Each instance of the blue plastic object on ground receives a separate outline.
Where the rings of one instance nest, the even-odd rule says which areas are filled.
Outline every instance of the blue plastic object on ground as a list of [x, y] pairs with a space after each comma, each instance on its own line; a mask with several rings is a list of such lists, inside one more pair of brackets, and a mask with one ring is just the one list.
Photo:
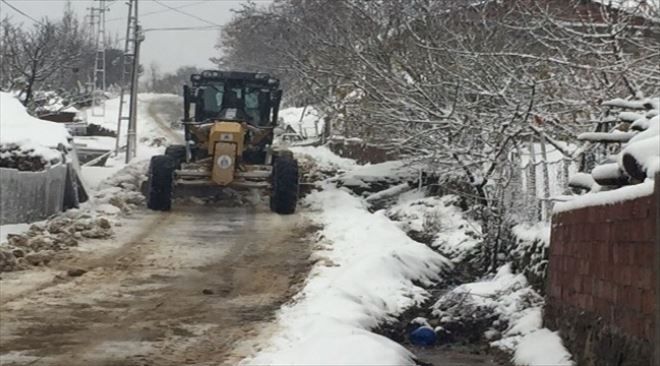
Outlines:
[[434, 330], [427, 326], [422, 326], [413, 330], [409, 335], [409, 339], [412, 344], [418, 346], [430, 346], [434, 345], [437, 341], [437, 336]]

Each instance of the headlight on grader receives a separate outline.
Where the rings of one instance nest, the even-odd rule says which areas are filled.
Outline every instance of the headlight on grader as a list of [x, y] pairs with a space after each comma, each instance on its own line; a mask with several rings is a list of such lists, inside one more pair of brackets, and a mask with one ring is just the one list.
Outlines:
[[216, 162], [219, 168], [222, 169], [227, 169], [231, 167], [233, 162], [233, 158], [228, 155], [222, 155], [218, 157]]

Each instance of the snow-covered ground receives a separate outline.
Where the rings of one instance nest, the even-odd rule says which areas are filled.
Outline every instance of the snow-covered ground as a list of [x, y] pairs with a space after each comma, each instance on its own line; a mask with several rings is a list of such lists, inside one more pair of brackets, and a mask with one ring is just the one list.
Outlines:
[[[320, 169], [335, 169], [341, 172], [340, 178], [329, 178], [322, 186], [322, 190], [313, 193], [304, 200], [314, 211], [312, 219], [323, 227], [313, 253], [315, 264], [303, 289], [278, 315], [278, 327], [270, 341], [265, 344], [257, 355], [244, 361], [245, 364], [358, 364], [376, 365], [412, 364], [414, 355], [401, 346], [372, 332], [378, 326], [391, 321], [405, 310], [431, 300], [433, 315], [450, 322], [452, 315], [474, 316], [476, 308], [487, 309], [487, 316], [499, 319], [498, 339], [492, 338], [492, 346], [508, 351], [517, 365], [557, 364], [571, 365], [571, 357], [562, 344], [558, 335], [542, 327], [541, 313], [544, 299], [531, 288], [523, 274], [513, 273], [510, 264], [503, 265], [495, 275], [456, 287], [438, 299], [432, 299], [424, 288], [440, 282], [465, 254], [479, 247], [482, 241], [480, 223], [470, 219], [459, 207], [457, 196], [428, 197], [404, 183], [395, 185], [375, 194], [359, 196], [344, 188], [337, 188], [336, 183], [366, 184], [370, 182], [406, 178], [409, 164], [401, 161], [361, 166], [351, 160], [338, 157], [324, 147], [299, 147], [293, 149], [297, 155], [314, 159]], [[368, 208], [370, 201], [391, 194], [399, 198], [389, 209], [371, 213]], [[546, 239], [547, 226], [517, 228], [521, 236], [529, 240]], [[433, 233], [429, 246], [413, 241], [409, 235], [412, 231]], [[461, 297], [461, 302], [452, 309], [446, 309], [447, 299]], [[431, 248], [451, 254], [451, 261]]]
[[382, 213], [370, 213], [362, 200], [346, 191], [328, 184], [322, 191], [314, 193], [304, 201], [316, 211], [312, 219], [323, 227], [314, 254], [315, 264], [305, 286], [292, 303], [284, 307], [279, 314], [278, 321], [282, 329], [276, 333], [268, 346], [245, 364], [286, 364], [307, 365], [311, 364], [390, 365], [412, 364], [412, 356], [405, 348], [386, 338], [371, 332], [373, 328], [399, 314], [406, 309], [427, 299], [430, 294], [415, 283], [429, 285], [451, 266], [449, 261], [426, 246], [411, 239]]
[[[161, 103], [165, 100], [171, 103], [177, 103], [182, 97], [171, 94], [140, 93], [138, 97], [137, 138], [138, 144], [135, 162], [147, 160], [152, 156], [163, 152], [167, 144], [176, 142], [177, 136], [182, 136], [182, 132], [170, 130], [170, 121], [161, 116], [156, 109], [152, 108], [151, 103]], [[89, 189], [94, 189], [100, 182], [114, 174], [125, 166], [125, 152], [120, 152], [117, 156], [111, 154], [104, 167], [82, 167], [82, 176]], [[119, 109], [119, 97], [106, 100], [104, 116], [93, 116], [90, 109], [82, 111], [87, 121], [116, 132]], [[114, 150], [116, 139], [111, 137], [74, 137], [75, 144], [84, 144], [88, 147], [93, 148]], [[127, 121], [122, 124], [119, 138], [120, 146], [126, 146], [127, 126]], [[129, 104], [125, 104], [123, 113], [127, 116]]]

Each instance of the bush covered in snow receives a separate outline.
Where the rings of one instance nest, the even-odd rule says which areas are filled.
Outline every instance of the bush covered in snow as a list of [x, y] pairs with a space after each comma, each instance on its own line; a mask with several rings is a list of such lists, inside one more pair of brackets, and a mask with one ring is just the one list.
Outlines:
[[[429, 322], [449, 337], [456, 335], [472, 338], [467, 341], [487, 340], [493, 346], [513, 354], [517, 365], [571, 365], [571, 355], [564, 349], [560, 336], [542, 327], [542, 314], [543, 298], [531, 288], [523, 274], [514, 274], [511, 269], [511, 265], [507, 264], [499, 268], [496, 274], [480, 281], [459, 286], [441, 296], [432, 307], [433, 318]], [[538, 342], [541, 338], [545, 342], [539, 346]]]
[[511, 261], [514, 271], [523, 273], [534, 290], [542, 294], [545, 294], [545, 281], [547, 276], [547, 272], [549, 257], [550, 233], [550, 224], [546, 222], [540, 222], [535, 224], [531, 224], [525, 223], [514, 226], [511, 230], [511, 239], [508, 246], [505, 249], [507, 256], [506, 260]]
[[477, 221], [470, 219], [467, 214], [460, 206], [460, 197], [453, 195], [423, 197], [424, 193], [417, 190], [400, 196], [398, 202], [386, 211], [387, 216], [399, 223], [400, 227], [412, 237], [427, 244], [449, 258], [455, 263], [478, 262], [480, 258], [479, 253], [482, 242], [481, 224]]

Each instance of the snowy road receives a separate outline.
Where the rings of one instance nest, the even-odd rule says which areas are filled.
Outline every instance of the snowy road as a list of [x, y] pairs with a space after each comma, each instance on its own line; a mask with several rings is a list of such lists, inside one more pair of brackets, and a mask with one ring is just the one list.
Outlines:
[[[256, 347], [274, 331], [273, 318], [278, 308], [294, 294], [309, 270], [309, 246], [305, 239], [311, 228], [303, 213], [289, 216], [274, 215], [265, 208], [225, 207], [179, 203], [169, 213], [153, 212], [142, 209], [122, 221], [122, 226], [115, 228], [116, 236], [111, 239], [81, 243], [80, 248], [62, 254], [47, 267], [37, 267], [27, 271], [2, 274], [0, 304], [0, 365], [204, 365], [233, 364], [254, 352]], [[83, 269], [88, 271], [79, 277], [66, 276], [69, 269]]]

